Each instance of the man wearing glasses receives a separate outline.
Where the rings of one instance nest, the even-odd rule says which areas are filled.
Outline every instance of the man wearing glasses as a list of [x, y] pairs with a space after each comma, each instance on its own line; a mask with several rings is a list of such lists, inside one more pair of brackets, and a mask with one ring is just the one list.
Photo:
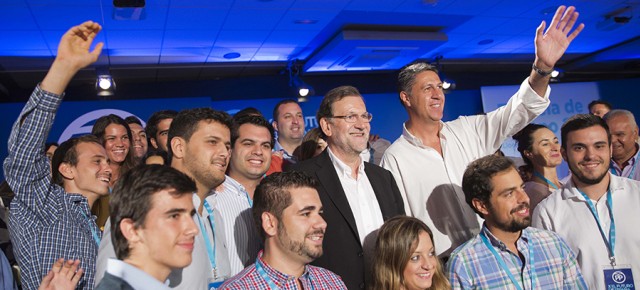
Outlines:
[[311, 264], [328, 269], [340, 275], [349, 289], [365, 289], [366, 254], [374, 247], [375, 236], [370, 234], [381, 226], [385, 220], [397, 215], [404, 215], [404, 206], [399, 190], [391, 173], [383, 168], [363, 161], [359, 154], [366, 149], [369, 138], [371, 114], [367, 112], [363, 98], [355, 87], [341, 86], [328, 92], [322, 101], [316, 117], [328, 144], [327, 149], [319, 155], [296, 165], [293, 169], [304, 172], [318, 179], [320, 184], [319, 193], [324, 209], [324, 217], [327, 223], [327, 227], [323, 244], [324, 254]]

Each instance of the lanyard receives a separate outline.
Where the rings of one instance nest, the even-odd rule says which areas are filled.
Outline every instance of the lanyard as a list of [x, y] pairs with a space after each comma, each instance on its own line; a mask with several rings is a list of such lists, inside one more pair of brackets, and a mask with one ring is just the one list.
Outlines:
[[[624, 177], [626, 176], [622, 176], [623, 172], [623, 168], [620, 169], [620, 174], [618, 175], [616, 168], [614, 167], [614, 163], [612, 160], [610, 163], [610, 171], [612, 174], [620, 176]], [[625, 177], [633, 179], [634, 178], [634, 174], [638, 160], [635, 160], [631, 170], [627, 176]]]
[[578, 189], [584, 198], [589, 208], [597, 223], [600, 232], [602, 237], [606, 243], [607, 247], [609, 251], [609, 257], [612, 266], [615, 266], [615, 255], [614, 251], [615, 247], [615, 225], [613, 213], [612, 198], [611, 190], [609, 189], [606, 196], [607, 200], [606, 204], [608, 208], [611, 222], [609, 229], [609, 238], [607, 239], [602, 227], [599, 217], [598, 213], [593, 203], [589, 197], [584, 193]]
[[547, 184], [551, 186], [555, 189], [558, 189], [558, 187], [548, 179], [545, 177], [540, 173], [536, 171], [533, 171], [534, 176], [535, 176], [541, 179], [547, 183]]
[[[259, 256], [256, 260], [255, 265], [256, 270], [264, 281], [268, 284], [270, 290], [280, 290], [280, 289], [267, 274], [263, 267], [261, 262], [259, 260]], [[310, 290], [314, 290], [313, 284], [309, 281]]]
[[87, 223], [92, 233], [93, 238], [96, 243], [96, 244], [99, 248], [100, 243], [100, 239], [101, 240], [98, 234], [92, 225], [92, 220], [88, 218], [88, 216], [83, 212], [81, 212], [82, 216], [87, 220]]
[[[510, 279], [514, 285], [518, 290], [522, 290], [524, 286], [524, 277], [522, 283], [522, 288], [509, 269], [504, 261], [500, 255], [496, 251], [489, 241], [483, 229], [480, 235], [481, 238], [486, 247], [490, 250], [498, 262], [500, 266], [507, 274]], [[534, 266], [533, 245], [529, 245], [528, 250], [529, 248], [529, 260], [531, 284], [531, 289], [535, 289], [535, 285], [536, 277]], [[532, 242], [530, 239], [529, 241], [531, 244]]]
[[[208, 235], [205, 227], [201, 218], [199, 214], [196, 214], [205, 242], [208, 256], [211, 266], [215, 277], [216, 275], [216, 262], [215, 258], [216, 244], [214, 240], [213, 244], [212, 243]], [[211, 227], [213, 235], [215, 236], [215, 219], [213, 213], [213, 211], [207, 201], [205, 199], [204, 204], [205, 208], [209, 214], [209, 220]]]
[[253, 207], [253, 202], [251, 198], [250, 198], [246, 189], [245, 188], [244, 192], [246, 196], [250, 209], [251, 208]]

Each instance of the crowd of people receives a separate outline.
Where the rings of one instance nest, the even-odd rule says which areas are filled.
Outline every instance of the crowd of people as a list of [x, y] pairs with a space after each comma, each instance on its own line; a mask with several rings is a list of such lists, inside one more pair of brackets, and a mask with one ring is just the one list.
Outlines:
[[[632, 225], [640, 219], [640, 174], [636, 169], [638, 153], [638, 128], [632, 113], [599, 101], [588, 105], [592, 114], [579, 114], [568, 119], [561, 128], [561, 141], [545, 126], [531, 123], [552, 103], [549, 81], [552, 69], [583, 28], [574, 7], [559, 6], [548, 28], [543, 20], [535, 34], [535, 59], [530, 73], [506, 105], [484, 115], [464, 116], [449, 122], [442, 122], [445, 98], [436, 67], [420, 61], [403, 67], [398, 76], [399, 101], [409, 115], [397, 140], [388, 146], [372, 146], [379, 138], [370, 135], [372, 116], [357, 88], [346, 85], [327, 91], [317, 111], [318, 128], [305, 133], [302, 110], [294, 100], [284, 100], [274, 107], [271, 124], [261, 112], [250, 107], [232, 116], [211, 108], [158, 111], [149, 118], [144, 129], [138, 118], [108, 115], [97, 120], [91, 133], [56, 144], [44, 144], [67, 86], [77, 71], [96, 62], [103, 44], [92, 44], [101, 27], [91, 20], [72, 28], [62, 37], [55, 60], [12, 127], [4, 170], [8, 185], [15, 194], [9, 209], [9, 228], [22, 289], [516, 289], [632, 289], [640, 277], [640, 234]], [[513, 135], [526, 166], [517, 169], [511, 159], [494, 153]], [[556, 168], [565, 159], [572, 174], [560, 181]], [[5, 289], [18, 287], [5, 277]], [[3, 278], [12, 272], [1, 266]]]

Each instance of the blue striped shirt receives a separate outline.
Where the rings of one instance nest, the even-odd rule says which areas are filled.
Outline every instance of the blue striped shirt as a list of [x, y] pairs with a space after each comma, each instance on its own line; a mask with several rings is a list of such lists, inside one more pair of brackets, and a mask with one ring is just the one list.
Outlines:
[[[508, 250], [506, 245], [495, 237], [484, 225], [482, 230], [495, 250], [502, 258], [512, 274], [520, 284], [521, 289], [531, 289], [533, 275], [536, 289], [588, 289], [579, 268], [574, 254], [564, 241], [556, 233], [542, 230], [531, 227], [522, 230], [521, 236], [516, 245], [524, 259], [525, 263], [515, 254]], [[495, 257], [483, 242], [479, 234], [453, 251], [447, 266], [450, 280], [453, 289], [516, 289], [508, 274], [500, 265]], [[529, 247], [533, 247], [532, 251], [534, 263], [533, 268], [530, 262]]]
[[7, 181], [16, 195], [11, 204], [9, 229], [14, 247], [14, 253], [22, 271], [22, 283], [24, 289], [36, 289], [55, 261], [60, 258], [81, 260], [80, 266], [85, 272], [80, 281], [77, 289], [94, 289], [95, 262], [98, 248], [92, 232], [100, 233], [85, 197], [76, 193], [68, 193], [61, 187], [51, 182], [49, 163], [44, 153], [44, 144], [55, 117], [55, 113], [62, 100], [62, 96], [43, 91], [37, 86], [12, 128], [8, 144], [9, 154], [4, 163], [4, 168]]

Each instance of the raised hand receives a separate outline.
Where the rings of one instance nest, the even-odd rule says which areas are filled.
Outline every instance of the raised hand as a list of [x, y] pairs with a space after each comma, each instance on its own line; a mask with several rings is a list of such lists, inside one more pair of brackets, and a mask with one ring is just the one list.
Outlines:
[[535, 65], [539, 68], [545, 71], [551, 70], [562, 56], [570, 44], [578, 35], [585, 26], [581, 22], [575, 30], [571, 31], [577, 20], [579, 13], [575, 11], [575, 7], [571, 6], [567, 8], [561, 5], [557, 10], [550, 25], [545, 33], [546, 24], [544, 20], [536, 30], [535, 45], [535, 52], [536, 58]]
[[65, 259], [60, 258], [53, 264], [52, 268], [43, 279], [37, 290], [71, 290], [75, 289], [83, 273], [83, 269], [78, 269], [80, 261], [78, 260], [70, 260], [65, 262]]

